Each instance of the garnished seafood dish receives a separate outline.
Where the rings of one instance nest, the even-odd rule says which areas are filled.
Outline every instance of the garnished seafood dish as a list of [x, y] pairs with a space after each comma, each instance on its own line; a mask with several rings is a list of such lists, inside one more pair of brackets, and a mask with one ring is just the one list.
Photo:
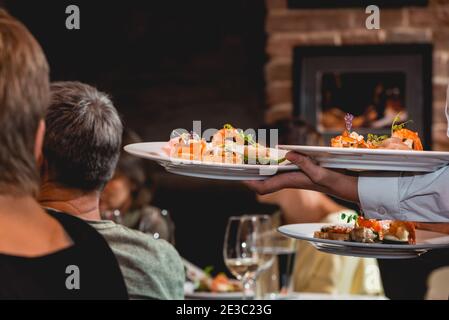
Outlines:
[[182, 133], [171, 139], [163, 149], [168, 156], [181, 159], [217, 163], [240, 164], [254, 164], [267, 165], [280, 164], [284, 162], [286, 158], [280, 157], [281, 151], [273, 148], [268, 148], [255, 142], [253, 136], [245, 133], [241, 129], [237, 129], [227, 123], [222, 129], [217, 131], [213, 136], [210, 142], [206, 142], [205, 140], [195, 133]]
[[398, 123], [400, 116], [396, 116], [391, 127], [391, 135], [384, 135], [380, 136], [372, 134], [367, 134], [367, 139], [363, 136], [352, 130], [352, 124], [353, 116], [348, 113], [345, 117], [346, 130], [340, 135], [331, 139], [331, 146], [341, 148], [358, 148], [381, 149], [410, 150], [421, 151], [424, 149], [418, 133], [405, 128], [405, 127], [408, 122]]
[[314, 238], [365, 243], [403, 244], [416, 244], [416, 237], [415, 226], [413, 222], [390, 220], [382, 220], [366, 219], [358, 215], [347, 216], [343, 214], [342, 217], [349, 224], [341, 225], [333, 225], [322, 227], [321, 230], [314, 233]]
[[238, 292], [242, 292], [242, 287], [240, 281], [235, 280], [228, 278], [226, 274], [222, 272], [218, 273], [216, 276], [212, 276], [213, 266], [208, 266], [201, 271], [201, 272], [189, 270], [188, 267], [186, 271], [186, 276], [188, 280], [189, 286], [187, 291], [198, 292], [223, 293]]
[[218, 273], [215, 277], [211, 278], [205, 278], [201, 280], [195, 290], [197, 292], [208, 292], [221, 293], [234, 292], [238, 292], [242, 291], [242, 288], [240, 282], [229, 278], [223, 273]]

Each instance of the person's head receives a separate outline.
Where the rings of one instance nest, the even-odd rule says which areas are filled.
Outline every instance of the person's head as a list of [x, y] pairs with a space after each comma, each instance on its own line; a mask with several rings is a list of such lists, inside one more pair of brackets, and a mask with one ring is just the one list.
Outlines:
[[321, 134], [312, 126], [300, 118], [291, 118], [277, 121], [271, 127], [278, 130], [278, 143], [281, 144], [306, 145], [322, 145], [323, 143]]
[[44, 54], [40, 46], [24, 25], [12, 17], [5, 11], [0, 8], [0, 194], [4, 194], [20, 196], [36, 195], [39, 188], [39, 173], [36, 162], [40, 158], [45, 127], [43, 120], [45, 112], [49, 102], [49, 68]]
[[101, 191], [107, 182], [112, 178], [120, 151], [122, 132], [122, 122], [116, 110], [108, 96], [89, 85], [78, 82], [57, 82], [51, 84], [51, 102], [46, 115], [46, 130], [44, 146], [44, 159], [43, 172], [44, 182], [51, 182], [65, 188], [80, 190], [86, 192]]
[[[119, 158], [113, 178], [107, 184], [101, 196], [100, 207], [101, 211], [120, 209], [120, 210], [137, 209], [149, 203], [150, 199], [150, 193], [145, 186], [147, 180], [147, 176], [141, 159], [126, 153], [122, 152]], [[124, 145], [141, 142], [140, 138], [134, 131], [125, 129], [123, 133], [122, 142], [123, 147]]]

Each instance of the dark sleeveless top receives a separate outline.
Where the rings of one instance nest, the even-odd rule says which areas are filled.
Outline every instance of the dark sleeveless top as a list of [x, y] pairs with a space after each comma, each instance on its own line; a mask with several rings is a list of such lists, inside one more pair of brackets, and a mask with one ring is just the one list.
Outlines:
[[119, 266], [113, 253], [104, 239], [95, 229], [79, 218], [66, 214], [50, 210], [46, 211], [60, 223], [72, 240], [73, 244], [69, 247], [47, 255], [36, 257], [25, 257], [0, 254], [0, 299], [128, 299], [127, 290]]

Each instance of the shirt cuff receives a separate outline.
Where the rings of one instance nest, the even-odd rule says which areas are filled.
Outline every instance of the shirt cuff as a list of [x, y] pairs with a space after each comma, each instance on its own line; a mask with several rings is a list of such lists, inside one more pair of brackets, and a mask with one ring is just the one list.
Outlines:
[[400, 212], [399, 178], [399, 173], [388, 173], [381, 176], [371, 176], [365, 173], [360, 173], [358, 181], [358, 192], [361, 208], [366, 218], [377, 219], [381, 219], [404, 220], [404, 216]]

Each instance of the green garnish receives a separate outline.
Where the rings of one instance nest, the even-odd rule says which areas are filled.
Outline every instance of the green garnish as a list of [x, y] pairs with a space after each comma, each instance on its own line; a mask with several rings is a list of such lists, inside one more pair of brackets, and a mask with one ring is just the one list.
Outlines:
[[253, 136], [249, 134], [245, 134], [243, 131], [239, 130], [238, 131], [238, 132], [244, 140], [246, 142], [250, 145], [254, 145], [257, 143], [254, 140]]
[[278, 165], [279, 164], [285, 161], [287, 159], [284, 157], [277, 160]]
[[249, 134], [245, 134], [243, 130], [239, 129], [237, 129], [237, 132], [245, 142], [249, 145], [254, 145], [257, 143], [254, 140], [253, 136]]
[[203, 270], [203, 271], [206, 275], [211, 276], [211, 274], [214, 268], [213, 266], [209, 265], [210, 266], [206, 266]]
[[[250, 145], [257, 148], [259, 147], [259, 145], [255, 140], [254, 142], [254, 137], [250, 134], [245, 134], [245, 132], [244, 131], [240, 129], [236, 129], [237, 135], [238, 133], [243, 140], [244, 140], [245, 144], [246, 145]], [[256, 155], [256, 164], [263, 164], [263, 165], [267, 164], [271, 164], [270, 158], [268, 157]], [[229, 148], [229, 147], [225, 145], [221, 146], [224, 148], [226, 152], [236, 152], [233, 148]], [[243, 160], [245, 164], [248, 164], [250, 159], [247, 154], [242, 154], [244, 159]], [[227, 130], [235, 129], [231, 124], [226, 124], [222, 127]], [[276, 160], [275, 161], [279, 164], [285, 161], [287, 159], [284, 157]]]
[[[253, 136], [249, 134], [245, 134], [242, 129], [237, 129], [236, 131], [247, 144], [251, 145], [255, 145], [256, 143], [254, 140]], [[229, 130], [236, 129], [230, 124], [225, 124], [223, 127], [224, 129]]]
[[394, 119], [392, 123], [391, 132], [391, 134], [392, 136], [394, 132], [402, 129], [409, 123], [414, 122], [411, 120], [409, 120], [402, 123], [397, 123], [401, 120], [400, 119], [401, 112], [399, 112]]
[[388, 139], [388, 135], [383, 135], [379, 136], [374, 134], [368, 134], [367, 137], [367, 141], [371, 142], [372, 144], [377, 145], [381, 144], [384, 140]]
[[352, 221], [356, 222], [359, 216], [357, 213], [349, 215], [344, 213], [342, 213], [340, 217], [341, 217], [341, 219], [345, 221], [349, 224]]

